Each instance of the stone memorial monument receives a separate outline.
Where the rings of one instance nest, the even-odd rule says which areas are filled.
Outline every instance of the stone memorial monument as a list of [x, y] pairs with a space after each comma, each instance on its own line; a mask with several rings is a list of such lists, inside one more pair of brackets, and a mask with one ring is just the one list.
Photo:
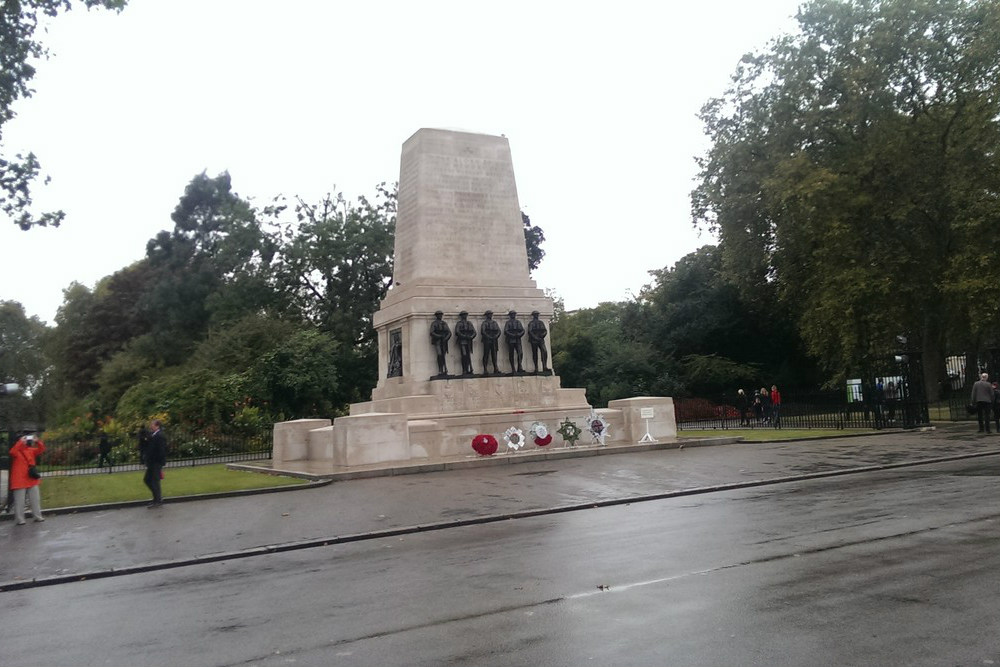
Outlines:
[[[552, 323], [553, 301], [531, 280], [509, 145], [504, 137], [422, 128], [404, 143], [401, 160], [392, 285], [373, 318], [379, 342], [378, 383], [369, 402], [350, 405], [350, 415], [333, 420], [299, 420], [275, 425], [274, 467], [297, 461], [329, 464], [331, 468], [401, 461], [428, 461], [472, 453], [470, 442], [478, 433], [499, 434], [513, 426], [527, 431], [534, 422], [548, 423], [552, 429], [566, 417], [581, 419], [592, 412], [583, 389], [564, 389], [545, 363], [551, 357], [550, 336], [544, 335]], [[610, 425], [611, 442], [637, 442], [647, 430], [638, 409], [654, 407], [659, 416], [651, 422], [656, 438], [675, 437], [672, 400], [666, 397], [618, 400], [601, 412]], [[525, 331], [515, 313], [532, 313], [528, 331], [534, 359], [541, 355], [543, 372], [524, 371], [520, 339]], [[482, 374], [474, 373], [472, 340], [479, 331], [475, 346], [482, 346]], [[452, 329], [460, 336], [456, 345], [446, 345]], [[492, 319], [492, 313], [509, 313], [504, 324]], [[447, 368], [462, 368], [461, 375], [449, 375]], [[501, 338], [505, 348], [497, 355]]]

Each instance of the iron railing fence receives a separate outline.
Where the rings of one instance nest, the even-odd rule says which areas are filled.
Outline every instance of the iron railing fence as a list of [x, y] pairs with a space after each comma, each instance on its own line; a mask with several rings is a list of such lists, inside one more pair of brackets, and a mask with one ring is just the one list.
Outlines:
[[972, 386], [982, 372], [988, 373], [991, 383], [1000, 379], [1000, 349], [991, 348], [980, 354], [956, 354], [947, 356], [945, 360], [946, 374], [947, 379], [942, 386], [943, 398], [947, 403], [951, 421], [978, 421], [975, 411], [970, 409]]
[[788, 429], [851, 429], [912, 428], [930, 423], [927, 402], [922, 396], [912, 395], [903, 387], [886, 392], [884, 385], [881, 389], [869, 388], [865, 397], [861, 391], [781, 391], [781, 403], [777, 410], [767, 402], [754, 403], [754, 396], [748, 393], [745, 400], [735, 393], [708, 398], [674, 398], [675, 413], [678, 430], [783, 428]]
[[[237, 434], [186, 430], [178, 428], [165, 429], [168, 444], [167, 453], [167, 467], [189, 466], [266, 459], [271, 457], [273, 445], [273, 426]], [[38, 467], [43, 474], [55, 476], [143, 470], [145, 466], [141, 463], [137, 436], [124, 440], [111, 442], [110, 465], [100, 457], [100, 438], [95, 436], [90, 438], [67, 440], [45, 440], [46, 450], [39, 458]]]

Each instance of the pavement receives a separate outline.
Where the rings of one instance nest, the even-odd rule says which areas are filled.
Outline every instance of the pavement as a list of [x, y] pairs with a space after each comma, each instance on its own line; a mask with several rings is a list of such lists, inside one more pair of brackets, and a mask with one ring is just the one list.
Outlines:
[[1000, 455], [1000, 435], [978, 435], [973, 424], [945, 424], [936, 430], [884, 433], [869, 436], [766, 443], [741, 442], [709, 447], [691, 447], [627, 452], [613, 455], [529, 461], [516, 465], [492, 466], [350, 480], [283, 493], [203, 499], [151, 509], [143, 507], [107, 507], [85, 512], [49, 515], [47, 522], [16, 526], [8, 520], [0, 524], [0, 591], [239, 559], [342, 542], [361, 541], [473, 524], [515, 520], [546, 513], [584, 511], [599, 506], [636, 503], [647, 500], [963, 459]]

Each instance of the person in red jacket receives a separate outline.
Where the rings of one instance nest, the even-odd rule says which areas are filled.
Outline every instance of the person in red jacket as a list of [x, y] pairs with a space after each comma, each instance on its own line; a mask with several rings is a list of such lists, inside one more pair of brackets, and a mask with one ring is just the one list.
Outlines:
[[24, 514], [26, 494], [30, 502], [31, 512], [36, 522], [45, 521], [42, 515], [39, 488], [40, 478], [32, 477], [29, 472], [37, 463], [37, 458], [45, 449], [44, 443], [32, 435], [21, 437], [10, 450], [10, 480], [9, 485], [14, 494], [14, 505], [16, 524], [21, 525], [25, 524]]
[[772, 385], [770, 396], [772, 415], [772, 424], [774, 428], [779, 429], [781, 428], [780, 415], [781, 399], [781, 395], [776, 386], [777, 385]]

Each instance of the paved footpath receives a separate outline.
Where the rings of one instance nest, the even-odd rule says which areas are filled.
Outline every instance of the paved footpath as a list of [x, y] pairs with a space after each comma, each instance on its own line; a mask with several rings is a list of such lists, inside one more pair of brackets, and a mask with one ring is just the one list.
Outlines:
[[[48, 516], [47, 522], [16, 526], [10, 521], [0, 522], [0, 585], [133, 568], [152, 564], [161, 567], [204, 557], [238, 556], [241, 551], [272, 545], [283, 545], [406, 528], [615, 501], [728, 485], [773, 481], [788, 477], [821, 474], [963, 456], [991, 456], [1000, 454], [1000, 435], [978, 436], [973, 425], [949, 425], [935, 431], [886, 433], [872, 436], [777, 443], [743, 443], [558, 460], [336, 482], [324, 487], [278, 493], [176, 503], [155, 511], [140, 507]], [[169, 476], [164, 490], [169, 495]]]

